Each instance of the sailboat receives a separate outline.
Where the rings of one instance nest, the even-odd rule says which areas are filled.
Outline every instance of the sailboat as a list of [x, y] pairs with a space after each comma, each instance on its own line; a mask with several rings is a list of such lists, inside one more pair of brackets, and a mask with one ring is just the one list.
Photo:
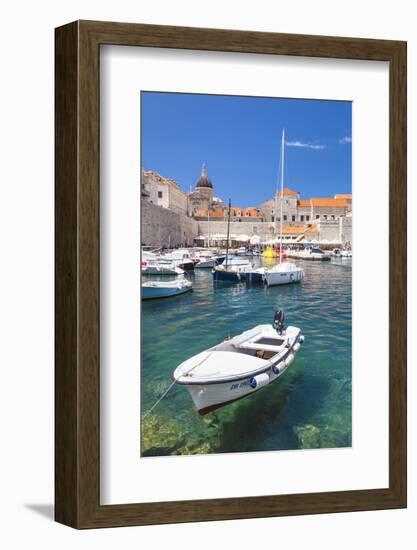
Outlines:
[[251, 268], [248, 260], [236, 257], [237, 258], [231, 258], [229, 254], [230, 223], [231, 207], [231, 201], [229, 198], [228, 213], [227, 231], [226, 256], [224, 261], [222, 264], [214, 266], [212, 273], [213, 275], [213, 281], [234, 282], [242, 282], [246, 281], [246, 274]]
[[285, 128], [282, 132], [281, 149], [281, 168], [280, 181], [281, 185], [280, 196], [280, 228], [279, 263], [270, 269], [265, 269], [264, 275], [264, 279], [267, 285], [270, 286], [293, 283], [301, 281], [304, 277], [304, 270], [296, 266], [293, 262], [283, 261], [282, 221], [283, 219], [282, 205], [283, 199], [284, 177], [284, 160], [285, 138]]

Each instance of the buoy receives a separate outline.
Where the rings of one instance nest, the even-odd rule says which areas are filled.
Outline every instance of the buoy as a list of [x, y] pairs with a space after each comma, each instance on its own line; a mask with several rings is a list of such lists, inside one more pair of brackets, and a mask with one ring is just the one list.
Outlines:
[[270, 380], [269, 375], [266, 373], [262, 373], [250, 379], [249, 383], [252, 389], [258, 389], [268, 384]]

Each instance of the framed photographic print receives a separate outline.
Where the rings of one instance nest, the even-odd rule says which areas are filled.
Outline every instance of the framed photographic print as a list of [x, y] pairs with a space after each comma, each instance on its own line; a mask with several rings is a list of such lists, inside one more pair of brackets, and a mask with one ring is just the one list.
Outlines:
[[406, 507], [406, 43], [392, 41], [80, 21], [56, 29], [56, 521], [78, 528], [90, 528], [396, 508]]

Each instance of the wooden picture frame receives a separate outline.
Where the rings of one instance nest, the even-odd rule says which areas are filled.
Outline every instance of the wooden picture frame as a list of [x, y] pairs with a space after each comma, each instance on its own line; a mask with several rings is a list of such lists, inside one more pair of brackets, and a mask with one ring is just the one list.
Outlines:
[[[87, 21], [77, 21], [56, 29], [56, 327], [55, 475], [56, 484], [55, 521], [77, 528], [92, 528], [278, 516], [398, 508], [406, 507], [406, 42], [328, 37]], [[389, 272], [389, 488], [378, 489], [236, 498], [114, 505], [100, 505], [99, 490], [100, 484], [99, 449], [100, 441], [99, 248], [99, 67], [100, 45], [121, 45], [330, 58], [384, 61], [389, 62], [390, 109], [389, 150], [389, 221], [390, 243]]]

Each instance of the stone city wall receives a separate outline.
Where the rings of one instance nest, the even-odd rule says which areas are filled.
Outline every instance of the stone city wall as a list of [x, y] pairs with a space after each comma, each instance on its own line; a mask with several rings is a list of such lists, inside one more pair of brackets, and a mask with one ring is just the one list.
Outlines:
[[198, 222], [187, 216], [148, 202], [142, 199], [141, 204], [141, 244], [144, 245], [158, 247], [164, 246], [168, 247], [189, 246], [193, 246], [194, 242], [194, 238], [198, 235]]
[[[274, 237], [274, 223], [266, 222], [257, 222], [247, 220], [240, 222], [230, 222], [230, 234], [235, 236], [244, 235], [252, 236], [253, 235], [258, 235], [261, 240], [268, 240]], [[207, 238], [209, 231], [211, 236], [218, 234], [227, 235], [227, 222], [221, 221], [213, 221], [209, 222], [205, 221], [198, 221], [198, 235], [203, 235]]]
[[320, 220], [317, 224], [319, 231], [319, 240], [321, 241], [326, 240], [330, 242], [335, 240], [343, 244], [348, 243], [346, 242], [352, 243], [352, 217], [342, 217], [336, 220]]

